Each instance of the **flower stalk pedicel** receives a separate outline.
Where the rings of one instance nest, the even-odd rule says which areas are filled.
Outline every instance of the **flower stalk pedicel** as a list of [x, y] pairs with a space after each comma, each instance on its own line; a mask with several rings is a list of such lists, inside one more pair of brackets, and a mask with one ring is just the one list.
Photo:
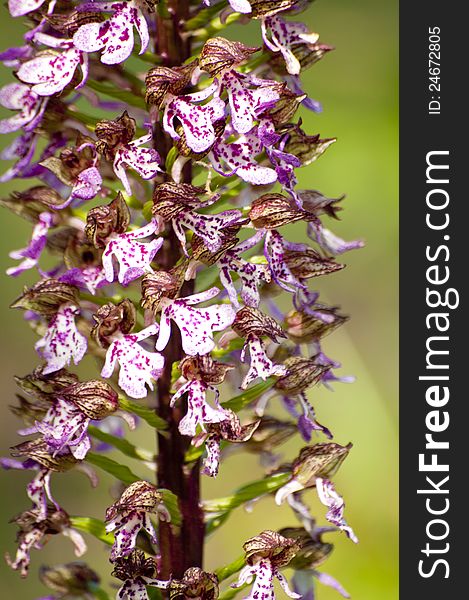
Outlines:
[[[309, 389], [351, 379], [334, 374], [340, 364], [323, 353], [323, 338], [348, 320], [337, 307], [319, 302], [320, 279], [345, 267], [335, 257], [363, 245], [360, 241], [345, 242], [323, 225], [328, 218], [337, 218], [342, 198], [328, 198], [318, 191], [298, 189], [296, 170], [314, 163], [336, 140], [305, 133], [299, 111], [321, 109], [302, 89], [300, 74], [331, 50], [297, 16], [310, 2], [249, 0], [124, 0], [113, 2], [9, 0], [11, 18], [22, 17], [31, 25], [21, 46], [3, 54], [15, 78], [0, 90], [0, 106], [11, 112], [0, 120], [0, 133], [17, 133], [1, 158], [13, 161], [0, 180], [31, 179], [30, 187], [0, 202], [32, 225], [31, 239], [19, 244], [6, 275], [21, 278], [25, 271], [37, 272], [37, 281], [12, 302], [36, 333], [39, 365], [29, 374], [17, 377], [19, 404], [11, 409], [24, 423], [18, 434], [29, 437], [0, 462], [3, 468], [34, 471], [26, 490], [24, 511], [14, 519], [19, 528], [17, 554], [6, 558], [9, 565], [26, 577], [34, 549], [40, 549], [54, 533], [69, 536], [79, 557], [87, 552], [83, 532], [109, 544], [110, 570], [99, 575], [81, 561], [40, 568], [40, 579], [57, 598], [109, 599], [110, 574], [119, 580], [117, 599], [142, 600], [157, 597], [213, 600], [251, 583], [252, 600], [274, 600], [274, 579], [291, 599], [312, 593], [314, 578], [348, 596], [337, 580], [317, 569], [333, 549], [321, 536], [342, 530], [353, 542], [358, 540], [344, 517], [344, 501], [330, 480], [352, 448], [329, 441], [333, 432], [319, 423], [309, 399]], [[244, 543], [245, 557], [211, 572], [203, 570], [204, 539], [227, 519], [234, 508], [273, 493], [277, 504], [286, 501], [301, 526], [256, 533]], [[96, 467], [114, 476], [123, 487], [102, 511], [103, 519], [68, 515], [51, 493], [51, 478], [71, 469], [81, 470], [97, 485]], [[225, 455], [244, 451], [247, 463], [259, 455], [267, 477], [244, 486], [228, 497], [202, 502], [200, 477], [223, 477]], [[154, 427], [157, 449], [144, 449], [130, 443], [118, 416], [130, 427]], [[309, 443], [292, 463], [279, 466], [278, 446], [298, 432]], [[251, 47], [230, 38], [230, 22], [259, 22], [257, 44]], [[326, 508], [328, 525], [319, 526], [302, 495], [313, 487]], [[99, 367], [96, 378], [82, 382], [72, 370], [89, 355]], [[133, 460], [154, 471], [146, 480], [133, 474]], [[285, 227], [294, 223], [304, 231], [303, 242], [293, 241]], [[279, 292], [292, 304], [285, 314], [275, 301]], [[291, 589], [282, 569], [287, 566], [295, 570]], [[283, 420], [267, 413], [276, 406], [286, 409]], [[224, 580], [239, 572], [238, 581], [223, 591]], [[48, 271], [43, 264], [46, 252], [53, 258]], [[121, 460], [106, 455], [110, 447], [118, 451]]]

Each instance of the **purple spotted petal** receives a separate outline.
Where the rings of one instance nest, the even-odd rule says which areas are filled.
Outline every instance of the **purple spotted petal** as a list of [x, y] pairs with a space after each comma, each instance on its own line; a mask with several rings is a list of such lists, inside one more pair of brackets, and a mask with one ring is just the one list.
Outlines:
[[10, 14], [14, 17], [22, 16], [36, 10], [44, 4], [45, 0], [8, 0], [8, 5]]
[[76, 365], [82, 360], [87, 348], [87, 340], [78, 330], [75, 323], [75, 316], [80, 313], [78, 308], [70, 304], [66, 304], [59, 307], [57, 314], [50, 321], [45, 336], [35, 344], [35, 348], [43, 359], [46, 360], [47, 364], [42, 371], [44, 375], [57, 371], [69, 365], [72, 359]]
[[215, 477], [218, 475], [220, 459], [220, 441], [218, 437], [214, 436], [209, 436], [205, 443], [205, 447], [207, 454], [204, 460], [202, 473], [211, 477]]
[[138, 240], [148, 237], [153, 234], [157, 229], [159, 224], [153, 219], [148, 225], [129, 233], [118, 235], [109, 241], [103, 253], [102, 260], [106, 280], [109, 282], [114, 282], [114, 265], [113, 258], [118, 262], [118, 281], [124, 285], [128, 285], [132, 281], [150, 270], [150, 265], [156, 253], [161, 247], [163, 243], [163, 238], [158, 238], [146, 243], [139, 242]]
[[268, 283], [271, 279], [270, 270], [268, 265], [251, 263], [242, 258], [239, 251], [236, 248], [225, 253], [225, 254], [219, 262], [220, 268], [220, 280], [227, 292], [231, 302], [237, 309], [239, 306], [238, 295], [230, 273], [232, 271], [238, 274], [241, 281], [241, 289], [240, 294], [243, 301], [247, 306], [258, 307], [260, 300], [260, 295], [258, 289], [262, 282]]
[[26, 85], [19, 83], [13, 83], [5, 86], [0, 90], [0, 105], [7, 109], [19, 111], [16, 115], [0, 120], [0, 133], [10, 133], [22, 128], [28, 130], [35, 127], [42, 114], [41, 109], [43, 107], [44, 101], [33, 91]]
[[23, 261], [18, 266], [7, 269], [6, 273], [11, 276], [16, 276], [29, 269], [34, 268], [37, 264], [47, 241], [47, 233], [53, 222], [53, 216], [49, 213], [45, 212], [40, 214], [38, 223], [35, 225], [30, 242], [26, 248], [9, 253], [9, 257]]
[[339, 255], [348, 251], [361, 248], [365, 245], [362, 240], [355, 240], [348, 242], [335, 235], [331, 231], [316, 223], [312, 222], [308, 224], [308, 235], [318, 243], [323, 250], [333, 256]]
[[144, 180], [152, 179], [157, 173], [162, 171], [159, 165], [161, 159], [157, 151], [151, 148], [140, 148], [140, 146], [151, 140], [151, 133], [135, 140], [127, 145], [120, 147], [116, 154], [114, 162], [114, 169], [115, 173], [122, 183], [127, 194], [131, 195], [132, 191], [125, 170], [126, 168], [130, 168], [136, 171]]
[[215, 252], [220, 248], [223, 242], [225, 229], [242, 219], [242, 213], [237, 210], [228, 210], [218, 214], [211, 215], [199, 214], [194, 211], [188, 210], [179, 213], [173, 221], [175, 231], [185, 250], [185, 235], [181, 228], [184, 227], [194, 232], [202, 239], [209, 250]]
[[91, 266], [83, 268], [78, 267], [71, 269], [59, 277], [59, 280], [74, 286], [86, 289], [92, 294], [94, 295], [97, 289], [108, 283], [105, 277], [104, 269], [99, 265], [97, 266]]
[[114, 10], [114, 15], [103, 23], [90, 23], [81, 26], [73, 37], [73, 42], [76, 48], [84, 52], [90, 53], [103, 49], [101, 56], [101, 62], [110, 65], [122, 63], [131, 55], [134, 45], [134, 38], [133, 27], [135, 26], [141, 39], [140, 55], [146, 51], [149, 41], [148, 26], [144, 16], [134, 1], [117, 3], [96, 3], [94, 10]]
[[276, 365], [267, 357], [264, 345], [261, 339], [253, 335], [249, 335], [247, 339], [241, 355], [241, 361], [244, 362], [246, 350], [249, 350], [250, 362], [250, 368], [241, 385], [241, 389], [246, 389], [252, 381], [258, 378], [265, 380], [272, 375], [281, 376], [286, 374], [286, 368], [282, 365]]
[[329, 508], [325, 518], [334, 525], [345, 532], [348, 537], [355, 543], [358, 543], [358, 539], [350, 526], [348, 526], [343, 516], [345, 505], [343, 498], [336, 492], [334, 485], [331, 481], [317, 477], [316, 482], [316, 487], [319, 499], [323, 504]]
[[[198, 424], [205, 432], [205, 423], [218, 423], [226, 420], [230, 415], [219, 405], [217, 392], [214, 388], [199, 380], [191, 380], [180, 388], [173, 396], [171, 400], [172, 406], [182, 395], [187, 393], [187, 403], [188, 407], [187, 412], [179, 424], [179, 430], [182, 435], [186, 435], [191, 437], [195, 437]], [[216, 408], [213, 408], [207, 401], [206, 394], [209, 389], [215, 392], [216, 402]]]
[[[168, 300], [162, 311], [160, 326], [160, 334], [156, 346], [157, 351], [162, 351], [166, 346], [169, 340], [172, 320], [177, 324], [181, 333], [183, 350], [187, 355], [194, 356], [198, 354], [203, 355], [212, 351], [215, 346], [213, 332], [224, 330], [234, 322], [235, 312], [232, 306], [227, 304], [216, 304], [206, 308], [195, 309], [190, 304], [204, 301], [203, 294], [197, 294], [176, 300]], [[219, 293], [218, 288], [211, 288], [208, 298], [212, 298]]]
[[124, 335], [114, 340], [107, 351], [105, 363], [100, 375], [105, 378], [111, 377], [117, 362], [120, 367], [118, 386], [132, 398], [143, 398], [147, 396], [146, 384], [153, 391], [153, 381], [160, 376], [164, 366], [164, 359], [161, 354], [149, 352], [143, 349], [138, 343], [158, 332], [158, 325], [154, 324], [136, 334]]
[[156, 532], [148, 514], [142, 511], [131, 511], [123, 515], [119, 515], [107, 523], [106, 528], [106, 532], [114, 532], [115, 540], [112, 547], [110, 559], [113, 561], [120, 557], [125, 557], [129, 555], [136, 546], [137, 536], [142, 528], [149, 534], [152, 543], [157, 544]]

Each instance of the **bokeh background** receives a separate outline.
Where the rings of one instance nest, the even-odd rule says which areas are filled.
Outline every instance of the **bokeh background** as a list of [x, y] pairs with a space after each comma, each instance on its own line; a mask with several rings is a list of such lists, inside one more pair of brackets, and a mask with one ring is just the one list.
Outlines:
[[[312, 30], [320, 32], [322, 41], [337, 48], [304, 75], [305, 89], [323, 104], [323, 114], [303, 114], [306, 131], [339, 139], [318, 162], [300, 172], [300, 187], [318, 189], [330, 197], [347, 193], [341, 222], [330, 223], [334, 231], [346, 238], [364, 238], [367, 248], [344, 255], [347, 269], [317, 282], [324, 300], [338, 305], [353, 318], [324, 342], [327, 354], [343, 362], [342, 374], [354, 374], [357, 379], [353, 385], [336, 385], [333, 393], [317, 388], [311, 396], [321, 421], [331, 426], [339, 443], [354, 442], [354, 448], [336, 478], [337, 488], [347, 499], [346, 516], [361, 540], [357, 547], [342, 535], [329, 535], [336, 549], [321, 569], [336, 577], [356, 600], [395, 600], [398, 594], [397, 547], [397, 263], [398, 217], [397, 206], [398, 158], [397, 1], [355, 0], [317, 0], [303, 16]], [[31, 227], [3, 209], [0, 222], [1, 332], [0, 364], [1, 398], [0, 435], [1, 455], [7, 454], [9, 446], [19, 442], [15, 432], [19, 424], [6, 408], [14, 401], [15, 387], [11, 376], [27, 374], [38, 362], [32, 348], [34, 339], [19, 313], [6, 308], [29, 279], [11, 280], [1, 275], [12, 262], [7, 255], [10, 250], [23, 247]], [[295, 524], [288, 508], [277, 508], [270, 497], [258, 503], [250, 514], [239, 508], [224, 527], [209, 541], [206, 566], [213, 569], [237, 557], [246, 538], [264, 529]], [[46, 594], [34, 576], [38, 565], [73, 560], [69, 541], [56, 538], [40, 553], [34, 551], [31, 576], [24, 582], [0, 561], [0, 597], [29, 600]], [[67, 474], [52, 480], [56, 496], [71, 514], [102, 516], [103, 507], [108, 506], [111, 481], [103, 476], [99, 491], [93, 491], [81, 474]], [[15, 527], [7, 524], [8, 519], [29, 505], [24, 490], [30, 474], [1, 473], [0, 514], [1, 551], [14, 551]], [[255, 457], [229, 456], [216, 482], [204, 481], [204, 498], [212, 498], [227, 494], [239, 485], [263, 475]], [[18, 43], [22, 26], [1, 7], [2, 28], [1, 49]], [[90, 563], [103, 573], [108, 572], [106, 553], [100, 543], [90, 539]], [[281, 448], [286, 460], [295, 457], [301, 443], [295, 440]], [[151, 433], [143, 429], [132, 436], [141, 445], [153, 443]], [[329, 600], [339, 597], [335, 591], [318, 586], [318, 599]], [[306, 497], [323, 521], [324, 511], [311, 491]], [[12, 81], [8, 70], [1, 67], [0, 82]], [[255, 28], [240, 33], [252, 45]], [[3, 185], [2, 198], [17, 185]], [[303, 227], [293, 232], [297, 241], [302, 234]]]

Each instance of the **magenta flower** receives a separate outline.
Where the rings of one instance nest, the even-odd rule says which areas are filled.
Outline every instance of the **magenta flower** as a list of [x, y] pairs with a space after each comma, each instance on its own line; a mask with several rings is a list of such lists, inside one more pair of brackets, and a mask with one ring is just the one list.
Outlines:
[[213, 84], [200, 92], [177, 97], [171, 95], [166, 102], [163, 123], [165, 129], [173, 139], [180, 139], [175, 127], [175, 118], [179, 121], [183, 128], [187, 144], [194, 152], [203, 152], [212, 146], [216, 139], [214, 123], [224, 118], [225, 110], [225, 104], [219, 97], [215, 97], [204, 105], [197, 104], [207, 99], [217, 88], [217, 84]]
[[290, 598], [297, 599], [301, 597], [300, 595], [290, 589], [287, 581], [283, 574], [274, 566], [269, 558], [261, 558], [252, 565], [247, 565], [241, 570], [236, 584], [232, 584], [232, 587], [238, 588], [250, 583], [255, 580], [249, 595], [245, 600], [275, 600], [274, 585], [274, 577], [278, 580], [283, 590]]
[[85, 267], [76, 267], [69, 270], [59, 277], [59, 281], [67, 283], [74, 286], [86, 289], [93, 295], [95, 295], [97, 289], [108, 283], [105, 274], [103, 267], [99, 265], [94, 266], [93, 265]]
[[39, 123], [45, 110], [47, 101], [41, 97], [24, 84], [18, 83], [13, 83], [5, 86], [0, 90], [0, 105], [10, 110], [15, 110], [19, 112], [13, 116], [0, 120], [0, 133], [10, 133], [22, 129], [25, 131], [32, 131]]
[[108, 65], [123, 63], [131, 54], [134, 46], [134, 37], [133, 28], [135, 27], [140, 37], [141, 45], [139, 54], [143, 54], [147, 49], [149, 42], [148, 26], [145, 18], [137, 3], [132, 0], [124, 2], [93, 2], [83, 5], [82, 10], [101, 12], [114, 12], [111, 18], [102, 23], [98, 22], [83, 24], [73, 36], [73, 44], [80, 51], [90, 53], [103, 49], [101, 56], [101, 62]]
[[75, 316], [80, 312], [78, 307], [68, 303], [60, 306], [55, 316], [51, 318], [48, 325], [46, 334], [34, 345], [39, 354], [47, 363], [43, 370], [43, 374], [49, 374], [59, 370], [69, 365], [72, 360], [75, 364], [79, 363], [85, 354], [87, 349], [87, 340], [78, 330], [75, 323]]
[[150, 265], [155, 255], [161, 247], [163, 243], [163, 238], [157, 238], [147, 243], [143, 243], [137, 240], [146, 238], [154, 234], [158, 229], [158, 222], [154, 218], [150, 223], [143, 227], [127, 233], [119, 234], [112, 234], [103, 253], [102, 260], [105, 278], [109, 282], [113, 282], [115, 277], [113, 258], [118, 262], [118, 281], [124, 285], [127, 285], [151, 269]]
[[152, 134], [150, 133], [126, 144], [121, 144], [116, 153], [113, 166], [116, 175], [122, 183], [127, 194], [131, 196], [132, 192], [126, 173], [126, 168], [130, 168], [136, 171], [143, 179], [148, 180], [156, 176], [157, 173], [162, 171], [158, 164], [161, 160], [159, 154], [152, 148], [141, 148], [139, 147], [148, 142], [152, 139]]
[[[195, 437], [198, 424], [205, 431], [204, 425], [210, 423], [219, 423], [229, 418], [229, 414], [226, 410], [222, 408], [219, 402], [219, 392], [215, 387], [199, 379], [192, 379], [181, 386], [171, 399], [172, 407], [180, 397], [187, 393], [187, 401], [188, 407], [187, 412], [179, 424], [179, 430], [182, 435], [186, 435], [191, 437]], [[215, 409], [207, 402], [206, 395], [208, 390], [215, 392]]]
[[[22, 64], [17, 73], [18, 78], [25, 83], [32, 84], [32, 91], [39, 96], [50, 96], [61, 92], [73, 79], [76, 69], [80, 66], [82, 70], [82, 80], [77, 89], [85, 84], [88, 74], [88, 57], [74, 46], [72, 40], [61, 39], [41, 33], [36, 33], [35, 40], [54, 50], [39, 54]], [[64, 52], [59, 52], [55, 50], [60, 48]]]
[[215, 170], [222, 175], [227, 177], [236, 174], [245, 181], [254, 185], [265, 185], [273, 183], [277, 180], [277, 174], [274, 169], [259, 164], [255, 159], [263, 150], [262, 144], [254, 130], [249, 133], [241, 135], [234, 141], [230, 143], [226, 140], [220, 140], [215, 143], [209, 156], [209, 158]]
[[33, 230], [31, 240], [27, 247], [23, 249], [11, 252], [9, 255], [12, 259], [23, 260], [18, 266], [7, 269], [6, 273], [12, 276], [16, 276], [27, 270], [34, 268], [37, 265], [42, 252], [47, 242], [47, 232], [52, 225], [54, 220], [54, 216], [48, 212], [44, 212], [39, 215], [39, 219]]
[[117, 362], [120, 368], [118, 384], [132, 398], [143, 398], [147, 396], [146, 384], [153, 391], [152, 380], [158, 379], [164, 366], [164, 359], [161, 354], [147, 351], [138, 343], [158, 333], [158, 324], [153, 324], [135, 334], [129, 334], [115, 333], [113, 341], [107, 350], [105, 363], [100, 374], [105, 378], [111, 377]]
[[249, 350], [250, 360], [250, 368], [241, 385], [241, 389], [246, 389], [252, 381], [258, 378], [265, 380], [272, 375], [281, 376], [286, 374], [286, 369], [283, 365], [279, 365], [272, 362], [266, 353], [263, 340], [251, 333], [247, 338], [241, 354], [241, 361], [244, 362], [246, 351]]
[[358, 539], [350, 526], [348, 526], [343, 516], [345, 505], [343, 498], [336, 492], [334, 485], [331, 481], [318, 477], [316, 480], [316, 486], [318, 497], [323, 504], [329, 508], [329, 510], [326, 515], [326, 519], [334, 525], [346, 533], [346, 534], [354, 543], [358, 543]]
[[181, 334], [183, 351], [190, 356], [209, 354], [215, 346], [212, 332], [224, 330], [231, 325], [235, 317], [235, 312], [231, 305], [225, 304], [217, 304], [204, 308], [194, 309], [193, 304], [198, 304], [211, 299], [218, 295], [220, 291], [216, 286], [207, 291], [174, 300], [165, 298], [161, 301], [162, 307], [159, 336], [156, 345], [158, 351], [163, 351], [169, 341], [171, 333], [171, 319], [175, 322], [179, 328]]

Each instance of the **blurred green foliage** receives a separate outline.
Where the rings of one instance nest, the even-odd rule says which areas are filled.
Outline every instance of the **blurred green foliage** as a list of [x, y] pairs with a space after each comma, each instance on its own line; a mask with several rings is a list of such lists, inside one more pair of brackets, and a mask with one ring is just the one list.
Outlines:
[[[310, 394], [321, 421], [332, 428], [339, 443], [354, 442], [353, 450], [336, 478], [337, 487], [347, 499], [346, 516], [361, 540], [357, 547], [343, 536], [328, 535], [337, 548], [321, 569], [337, 577], [356, 600], [395, 600], [398, 594], [397, 553], [397, 267], [398, 213], [397, 209], [398, 157], [397, 1], [367, 0], [319, 0], [305, 13], [310, 28], [321, 33], [321, 40], [337, 48], [303, 76], [305, 89], [323, 104], [323, 114], [303, 114], [306, 132], [339, 139], [318, 162], [300, 172], [300, 187], [318, 189], [330, 197], [346, 193], [342, 222], [331, 222], [331, 229], [346, 238], [364, 238], [367, 247], [344, 256], [348, 268], [318, 282], [323, 300], [340, 305], [353, 319], [324, 342], [327, 354], [343, 363], [342, 373], [357, 375], [354, 385], [336, 385], [334, 394], [322, 388]], [[7, 306], [31, 279], [9, 280], [3, 275], [0, 309], [2, 338], [0, 362], [3, 406], [0, 421], [2, 455], [7, 454], [9, 446], [18, 442], [15, 431], [19, 424], [6, 407], [14, 401], [15, 388], [11, 376], [29, 372], [37, 362], [33, 348], [34, 338], [18, 312], [8, 311]], [[206, 567], [215, 569], [237, 558], [245, 539], [265, 529], [295, 524], [290, 511], [285, 507], [277, 508], [270, 497], [255, 505], [251, 513], [237, 508], [224, 527], [215, 533], [208, 544]], [[93, 491], [81, 474], [67, 474], [52, 479], [53, 490], [70, 514], [100, 517], [109, 502], [110, 477], [103, 476], [99, 492]], [[1, 563], [0, 596], [29, 600], [46, 594], [34, 576], [39, 565], [74, 560], [70, 543], [62, 539], [53, 539], [43, 552], [33, 551], [32, 575], [25, 582]], [[14, 551], [15, 526], [7, 525], [8, 519], [29, 505], [24, 488], [30, 474], [0, 473], [2, 485], [0, 526], [2, 550]], [[228, 494], [238, 486], [262, 476], [255, 456], [232, 455], [227, 459], [216, 482], [204, 479], [204, 498], [212, 498]], [[7, 255], [10, 250], [23, 247], [31, 226], [2, 210], [0, 242], [0, 273], [12, 262]], [[2, 6], [2, 49], [20, 43], [21, 19], [13, 21]], [[87, 559], [100, 573], [108, 574], [107, 553], [98, 541], [90, 539]], [[145, 427], [129, 436], [131, 442], [152, 449], [153, 433]], [[281, 449], [286, 460], [295, 457], [301, 443], [297, 439]], [[311, 491], [305, 496], [324, 523], [324, 510]], [[319, 600], [339, 599], [337, 593], [322, 586], [318, 591]], [[291, 239], [300, 240], [304, 235], [304, 225], [290, 229]], [[0, 69], [1, 84], [12, 80], [7, 69]], [[2, 197], [16, 187], [15, 183], [3, 186]], [[143, 466], [140, 475], [152, 477]]]

